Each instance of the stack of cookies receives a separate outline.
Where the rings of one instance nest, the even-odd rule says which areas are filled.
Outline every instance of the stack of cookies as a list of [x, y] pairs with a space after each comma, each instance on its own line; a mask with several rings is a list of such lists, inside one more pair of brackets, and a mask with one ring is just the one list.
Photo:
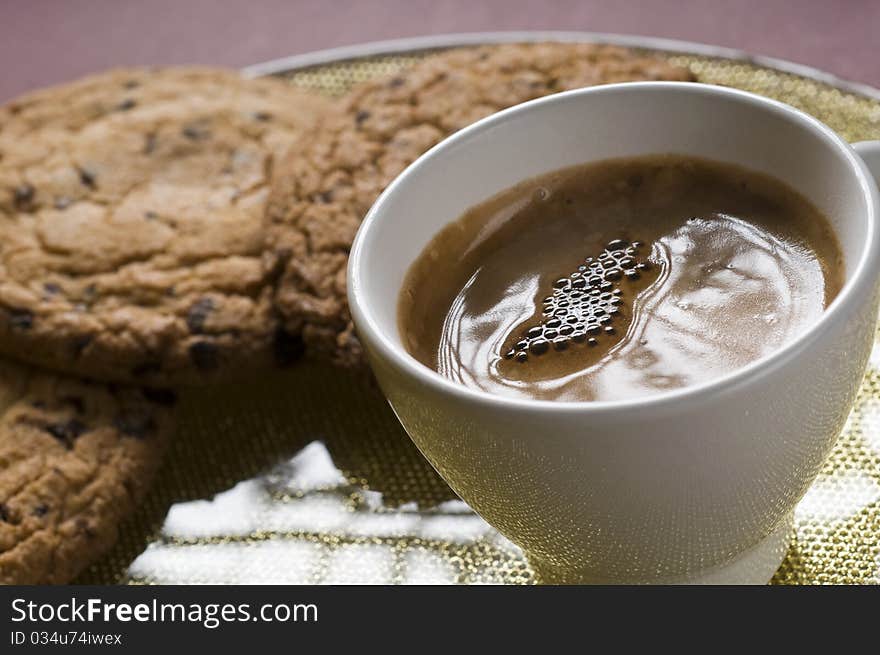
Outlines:
[[205, 69], [118, 70], [25, 96], [0, 109], [0, 583], [65, 583], [113, 544], [120, 524], [142, 498], [173, 431], [176, 390], [187, 386], [246, 381], [294, 363], [304, 354], [349, 367], [364, 366], [346, 304], [345, 271], [348, 252], [361, 219], [383, 188], [420, 154], [459, 128], [505, 107], [551, 93], [594, 84], [645, 79], [691, 80], [688, 71], [619, 48], [579, 44], [531, 44], [459, 49], [435, 55], [402, 74], [366, 83], [334, 101], [273, 79], [246, 80], [234, 72]]

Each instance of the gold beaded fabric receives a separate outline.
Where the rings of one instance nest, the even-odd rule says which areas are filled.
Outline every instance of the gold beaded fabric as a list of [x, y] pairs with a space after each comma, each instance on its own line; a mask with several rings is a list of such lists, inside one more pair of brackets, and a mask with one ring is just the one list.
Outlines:
[[[140, 510], [124, 527], [115, 550], [81, 575], [79, 583], [495, 583], [530, 584], [535, 579], [521, 552], [459, 502], [414, 448], [378, 391], [353, 375], [314, 364], [306, 364], [254, 386], [192, 391], [181, 400], [180, 432], [151, 493]], [[880, 584], [880, 349], [878, 345], [849, 421], [821, 474], [795, 512], [795, 530], [787, 557], [772, 581], [777, 584]], [[727, 85], [784, 101], [821, 119], [850, 141], [880, 139], [880, 102], [815, 80], [741, 61], [686, 54], [653, 53], [690, 68], [702, 82]], [[330, 95], [343, 94], [353, 83], [406, 68], [432, 52], [372, 57], [284, 73], [291, 84]]]

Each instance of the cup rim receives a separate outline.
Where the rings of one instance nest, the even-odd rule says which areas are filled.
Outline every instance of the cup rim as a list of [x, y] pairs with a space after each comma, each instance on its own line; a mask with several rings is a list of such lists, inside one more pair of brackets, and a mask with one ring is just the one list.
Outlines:
[[[857, 292], [873, 282], [870, 273], [880, 269], [880, 246], [877, 226], [880, 198], [872, 176], [864, 162], [847, 142], [823, 122], [785, 103], [737, 89], [695, 82], [651, 82], [616, 83], [561, 92], [522, 103], [488, 116], [462, 129], [438, 143], [413, 162], [386, 187], [367, 213], [357, 233], [350, 252], [347, 274], [348, 303], [356, 329], [378, 354], [400, 371], [422, 384], [461, 400], [491, 405], [502, 409], [563, 412], [568, 413], [597, 413], [666, 408], [718, 394], [770, 373], [790, 361], [812, 345], [831, 324], [841, 319], [845, 310], [865, 296]], [[407, 183], [414, 171], [430, 165], [444, 150], [467, 140], [474, 135], [548, 104], [571, 102], [601, 94], [625, 93], [637, 90], [657, 90], [723, 96], [730, 100], [756, 104], [820, 136], [843, 156], [867, 201], [865, 244], [851, 275], [835, 298], [816, 322], [783, 346], [737, 369], [706, 382], [640, 397], [614, 400], [566, 401], [543, 400], [505, 396], [469, 387], [449, 379], [414, 358], [402, 344], [395, 343], [379, 326], [365, 298], [362, 281], [366, 242], [373, 227], [379, 221], [388, 199]]]

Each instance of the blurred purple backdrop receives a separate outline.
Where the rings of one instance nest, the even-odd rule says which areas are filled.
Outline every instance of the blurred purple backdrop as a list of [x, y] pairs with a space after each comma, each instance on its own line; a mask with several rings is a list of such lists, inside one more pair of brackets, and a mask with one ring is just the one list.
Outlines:
[[0, 0], [0, 59], [5, 65], [0, 80], [0, 102], [28, 89], [63, 81], [94, 71], [120, 65], [196, 63], [236, 67], [306, 51], [373, 40], [462, 31], [545, 29], [598, 31], [659, 36], [721, 45], [786, 59], [820, 68], [846, 78], [880, 87], [880, 0], [605, 0], [447, 0], [335, 0], [311, 1], [271, 0]]

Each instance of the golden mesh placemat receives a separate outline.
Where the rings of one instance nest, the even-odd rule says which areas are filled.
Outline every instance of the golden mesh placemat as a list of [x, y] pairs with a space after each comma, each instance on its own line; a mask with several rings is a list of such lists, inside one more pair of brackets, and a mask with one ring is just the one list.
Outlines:
[[[118, 546], [77, 580], [82, 583], [174, 583], [368, 582], [532, 583], [534, 578], [520, 552], [461, 504], [414, 448], [377, 390], [345, 373], [308, 363], [257, 385], [192, 392], [181, 400], [181, 429], [154, 487], [139, 513], [124, 526]], [[816, 482], [797, 509], [792, 547], [773, 581], [780, 584], [880, 583], [880, 350], [878, 346], [847, 427]], [[880, 102], [815, 80], [741, 61], [687, 54], [654, 53], [690, 68], [702, 82], [728, 85], [784, 101], [819, 118], [850, 140], [880, 139]], [[353, 83], [408, 67], [430, 51], [341, 62], [285, 73], [292, 84], [333, 95], [344, 93]]]

